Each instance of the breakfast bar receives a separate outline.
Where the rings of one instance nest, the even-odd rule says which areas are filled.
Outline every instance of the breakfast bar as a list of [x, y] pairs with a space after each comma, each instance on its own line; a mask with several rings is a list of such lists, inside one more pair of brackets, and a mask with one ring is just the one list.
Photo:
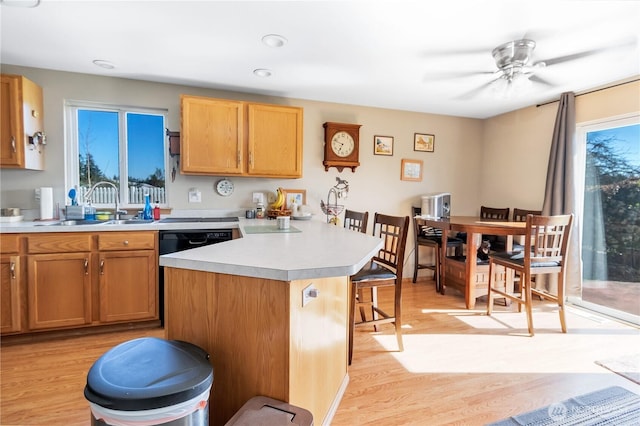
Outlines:
[[349, 290], [348, 277], [358, 271], [383, 246], [380, 239], [317, 221], [293, 221], [289, 230], [277, 232], [274, 221], [242, 220], [239, 227], [242, 238], [218, 244], [162, 256], [160, 262], [165, 272], [165, 331], [167, 339], [185, 340], [201, 347], [209, 353], [214, 370], [214, 380], [210, 402], [210, 425], [223, 425], [252, 397], [261, 395], [280, 400], [309, 410], [313, 415], [315, 424], [329, 424], [348, 383], [347, 364]]

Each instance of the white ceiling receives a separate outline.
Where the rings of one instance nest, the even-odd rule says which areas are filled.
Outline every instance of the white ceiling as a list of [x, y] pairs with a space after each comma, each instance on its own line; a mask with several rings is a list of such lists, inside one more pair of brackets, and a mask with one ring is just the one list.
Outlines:
[[[38, 7], [12, 7], [9, 3], [37, 3], [37, 0], [1, 0], [0, 63], [304, 99], [478, 118], [483, 118], [555, 99], [564, 91], [579, 92], [640, 75], [640, 1], [521, 0], [377, 1], [71, 1], [41, 0]], [[532, 60], [545, 60], [606, 47], [603, 52], [566, 63], [551, 65], [536, 71], [536, 76], [553, 85], [534, 84], [532, 91], [505, 99], [489, 89], [476, 90], [495, 78], [496, 67], [490, 51], [499, 44], [526, 37], [538, 42]], [[280, 34], [289, 41], [281, 48], [266, 47], [260, 40], [267, 34]], [[110, 61], [117, 66], [109, 71], [91, 63], [96, 59]], [[268, 78], [255, 77], [252, 70], [265, 67], [274, 73]]]

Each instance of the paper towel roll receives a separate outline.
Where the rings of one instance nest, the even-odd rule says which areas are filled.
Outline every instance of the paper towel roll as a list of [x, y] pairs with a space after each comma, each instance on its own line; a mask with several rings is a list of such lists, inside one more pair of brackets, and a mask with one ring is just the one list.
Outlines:
[[40, 187], [40, 220], [46, 220], [53, 219], [53, 191], [51, 187]]

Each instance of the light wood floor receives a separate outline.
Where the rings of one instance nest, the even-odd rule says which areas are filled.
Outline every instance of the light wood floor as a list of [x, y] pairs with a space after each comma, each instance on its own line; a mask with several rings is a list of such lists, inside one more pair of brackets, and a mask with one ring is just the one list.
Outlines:
[[[432, 280], [416, 284], [406, 283], [404, 287], [404, 352], [398, 353], [391, 325], [377, 333], [363, 329], [356, 332], [353, 365], [349, 368], [350, 382], [332, 425], [480, 425], [609, 386], [618, 385], [640, 394], [640, 386], [597, 365], [593, 361], [614, 356], [640, 352], [640, 333], [637, 329], [575, 309], [568, 313], [569, 334], [560, 334], [557, 313], [540, 301], [534, 315], [536, 337], [525, 337], [526, 323], [524, 313], [497, 312], [492, 318], [483, 314], [484, 303], [479, 302], [475, 311], [465, 310], [463, 297], [454, 291], [444, 297], [435, 293]], [[99, 356], [121, 342], [144, 336], [164, 337], [161, 329], [122, 332], [44, 342], [2, 346], [0, 353], [0, 425], [90, 425], [90, 412], [83, 394], [87, 371]]]

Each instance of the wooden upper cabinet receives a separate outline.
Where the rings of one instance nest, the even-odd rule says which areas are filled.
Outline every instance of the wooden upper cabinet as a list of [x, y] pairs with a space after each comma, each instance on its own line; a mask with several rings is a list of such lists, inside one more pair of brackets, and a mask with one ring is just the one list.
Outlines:
[[303, 113], [302, 108], [294, 107], [258, 104], [248, 104], [248, 136], [247, 140], [249, 157], [248, 174], [254, 176], [298, 178], [302, 177], [302, 137]]
[[182, 95], [181, 100], [182, 112], [181, 135], [181, 172], [185, 174], [226, 175], [265, 177], [298, 178], [302, 177], [302, 141], [303, 109], [298, 107], [271, 105]]
[[182, 95], [181, 100], [182, 112], [181, 135], [180, 139], [181, 147], [181, 172], [187, 174], [209, 174], [238, 175], [244, 172], [243, 150], [244, 130], [244, 104], [240, 102]]
[[43, 134], [43, 98], [42, 89], [36, 84], [22, 76], [2, 74], [0, 78], [1, 93], [0, 118], [0, 167], [7, 168], [17, 168], [37, 170], [44, 170], [44, 151], [43, 138], [33, 137], [38, 133]]

